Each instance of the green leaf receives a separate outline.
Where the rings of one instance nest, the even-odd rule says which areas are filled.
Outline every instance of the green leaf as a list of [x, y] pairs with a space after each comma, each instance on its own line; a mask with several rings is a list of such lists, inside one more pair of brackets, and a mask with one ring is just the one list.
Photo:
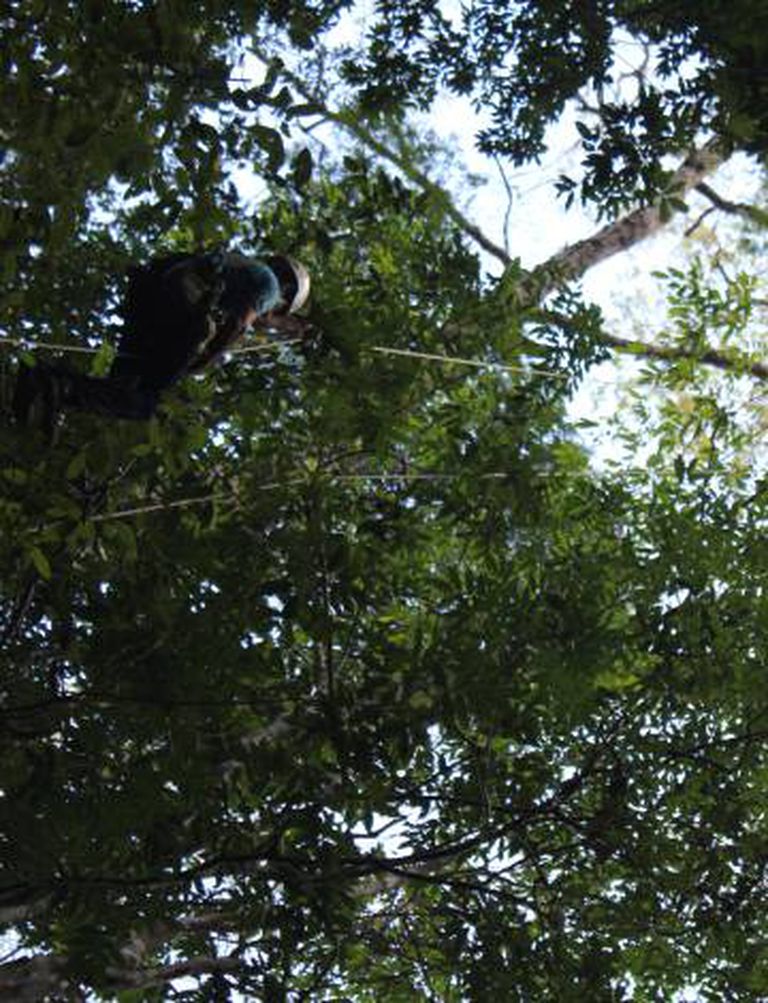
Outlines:
[[285, 159], [285, 150], [282, 137], [277, 130], [261, 125], [252, 125], [249, 131], [255, 141], [267, 154], [267, 170], [271, 173], [277, 173]]
[[35, 568], [43, 579], [50, 580], [52, 576], [52, 569], [48, 559], [42, 551], [37, 546], [31, 546], [28, 552], [30, 559]]
[[311, 178], [313, 162], [312, 161], [312, 156], [308, 148], [304, 147], [295, 157], [293, 167], [293, 182], [298, 189], [304, 188]]
[[83, 449], [78, 452], [69, 462], [66, 469], [66, 476], [68, 480], [75, 480], [82, 473], [86, 466], [87, 460], [87, 450]]
[[432, 695], [425, 691], [416, 691], [409, 697], [408, 704], [415, 710], [426, 710], [432, 707], [434, 701]]
[[26, 471], [20, 468], [7, 468], [3, 470], [3, 478], [13, 484], [22, 485], [26, 483], [28, 479], [28, 475]]
[[116, 351], [115, 345], [109, 342], [104, 342], [92, 357], [91, 362], [90, 371], [92, 375], [99, 377], [105, 376], [108, 372], [112, 364], [115, 357]]

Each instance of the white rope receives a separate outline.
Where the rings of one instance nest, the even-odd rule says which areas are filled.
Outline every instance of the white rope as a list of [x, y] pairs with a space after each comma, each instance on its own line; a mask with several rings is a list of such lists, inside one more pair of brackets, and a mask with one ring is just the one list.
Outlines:
[[380, 354], [406, 357], [431, 361], [437, 361], [444, 364], [468, 366], [483, 369], [527, 375], [533, 375], [568, 380], [568, 375], [561, 372], [512, 365], [438, 354], [380, 346], [371, 346], [369, 350]]
[[[444, 365], [455, 365], [528, 376], [567, 380], [568, 374], [555, 371], [507, 364], [392, 347], [373, 345], [364, 350], [387, 356], [402, 357], [432, 362], [438, 362]], [[42, 342], [29, 339], [1, 336], [0, 344], [10, 345], [33, 351], [38, 349], [64, 353], [94, 354], [98, 352], [98, 348]], [[303, 339], [277, 339], [254, 345], [249, 345], [234, 349], [229, 354], [239, 356], [250, 354], [262, 354], [301, 344]]]

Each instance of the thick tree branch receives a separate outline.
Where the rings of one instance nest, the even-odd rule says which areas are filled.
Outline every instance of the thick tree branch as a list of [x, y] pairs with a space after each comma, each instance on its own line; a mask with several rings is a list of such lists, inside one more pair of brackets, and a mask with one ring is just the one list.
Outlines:
[[[637, 357], [670, 362], [689, 361], [709, 366], [738, 375], [750, 375], [762, 380], [768, 380], [768, 364], [750, 361], [744, 354], [733, 351], [712, 349], [702, 350], [671, 345], [660, 345], [636, 339], [626, 339], [602, 330], [596, 337], [597, 341], [624, 354]], [[568, 316], [546, 309], [539, 314], [546, 320], [557, 325], [566, 331], [572, 327], [572, 320]]]
[[760, 362], [748, 363], [739, 358], [711, 349], [703, 352], [674, 346], [657, 345], [641, 341], [625, 339], [604, 332], [599, 338], [602, 342], [626, 354], [673, 362], [675, 361], [688, 360], [700, 363], [737, 374], [748, 374], [762, 380], [768, 380], [768, 365]]
[[[535, 306], [561, 285], [578, 279], [597, 264], [657, 233], [667, 220], [660, 203], [632, 211], [620, 219], [604, 227], [591, 237], [568, 246], [535, 268], [522, 279], [510, 273], [502, 283], [502, 292], [524, 309]], [[687, 192], [701, 184], [702, 180], [723, 162], [723, 154], [715, 140], [692, 152], [674, 174], [670, 182], [669, 193], [680, 199]]]
[[[36, 956], [25, 958], [0, 966], [0, 997], [20, 1003], [37, 1003], [45, 999], [79, 999], [67, 975], [67, 960], [61, 956]], [[244, 960], [236, 957], [198, 957], [171, 964], [150, 969], [112, 966], [106, 972], [113, 991], [141, 990], [166, 987], [174, 980], [184, 977], [197, 977], [219, 973], [238, 973], [248, 966]]]
[[[668, 220], [661, 201], [655, 205], [643, 207], [604, 227], [591, 237], [568, 246], [520, 279], [519, 274], [508, 273], [508, 284], [502, 278], [502, 291], [521, 307], [526, 308], [536, 305], [563, 283], [578, 279], [597, 264], [655, 234]], [[296, 74], [280, 63], [280, 74], [317, 112], [322, 118], [343, 128], [376, 154], [393, 164], [408, 178], [439, 201], [447, 215], [468, 236], [509, 268], [515, 263], [506, 250], [491, 240], [458, 210], [448, 193], [401, 155], [385, 144], [364, 125], [353, 111], [332, 109], [316, 96]], [[723, 162], [724, 156], [718, 140], [712, 139], [701, 148], [691, 152], [670, 179], [668, 194], [679, 199], [703, 183], [703, 179]], [[267, 65], [275, 64], [266, 53], [255, 53]]]
[[236, 957], [199, 957], [151, 969], [129, 969], [113, 967], [106, 971], [113, 989], [121, 991], [126, 990], [142, 990], [166, 987], [175, 979], [197, 977], [219, 973], [238, 973], [249, 966], [244, 960]]
[[[299, 855], [274, 854], [266, 847], [247, 854], [222, 855], [189, 869], [185, 874], [170, 879], [165, 876], [133, 880], [115, 877], [73, 879], [71, 884], [120, 887], [162, 883], [180, 885], [196, 878], [219, 873], [224, 866], [234, 878], [259, 872], [264, 879], [297, 881], [306, 885], [346, 879], [357, 898], [375, 896], [402, 886], [435, 882], [486, 893], [490, 892], [520, 901], [519, 896], [481, 880], [469, 881], [455, 868], [467, 856], [494, 843], [509, 831], [524, 829], [579, 794], [585, 782], [601, 765], [600, 752], [592, 751], [579, 772], [559, 784], [544, 804], [521, 806], [498, 826], [484, 826], [467, 835], [431, 847], [395, 857], [366, 854], [340, 861], [340, 870], [330, 877], [317, 862]], [[119, 953], [122, 960], [105, 971], [114, 991], [162, 988], [178, 978], [242, 972], [249, 965], [237, 954], [225, 957], [199, 956], [164, 965], [147, 964], [151, 953], [171, 948], [176, 935], [191, 930], [210, 933], [213, 937], [228, 929], [243, 931], [235, 910], [211, 908], [170, 922], [161, 921], [142, 931], [135, 931]], [[67, 979], [68, 964], [64, 955], [26, 957], [0, 966], [0, 995], [26, 1003], [56, 995], [75, 999]]]

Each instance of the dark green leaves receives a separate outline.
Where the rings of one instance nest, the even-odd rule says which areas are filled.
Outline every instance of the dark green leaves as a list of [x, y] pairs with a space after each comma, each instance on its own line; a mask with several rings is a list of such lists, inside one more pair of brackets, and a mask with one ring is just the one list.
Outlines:
[[264, 126], [256, 125], [251, 128], [250, 133], [253, 139], [266, 155], [266, 168], [268, 172], [275, 173], [280, 169], [285, 158], [285, 150], [282, 137], [277, 130]]
[[312, 156], [308, 148], [304, 147], [295, 157], [293, 163], [293, 181], [296, 187], [300, 189], [305, 187], [308, 183], [311, 177], [313, 164]]

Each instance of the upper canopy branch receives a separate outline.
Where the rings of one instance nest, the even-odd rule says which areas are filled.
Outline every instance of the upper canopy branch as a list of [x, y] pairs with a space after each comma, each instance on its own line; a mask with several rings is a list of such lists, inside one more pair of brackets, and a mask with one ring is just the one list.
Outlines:
[[[306, 83], [282, 64], [279, 73], [304, 99], [311, 103], [321, 117], [340, 126], [383, 159], [391, 163], [406, 177], [434, 197], [440, 204], [449, 218], [453, 220], [460, 229], [486, 251], [507, 266], [512, 263], [512, 259], [505, 249], [493, 241], [458, 209], [447, 191], [433, 181], [404, 156], [386, 144], [361, 122], [357, 115], [349, 111], [332, 109], [307, 87]], [[255, 50], [255, 55], [268, 65], [274, 65], [274, 60]]]
[[659, 345], [637, 340], [626, 339], [604, 332], [599, 336], [602, 342], [626, 354], [673, 362], [689, 360], [739, 375], [748, 374], [763, 381], [768, 380], [768, 365], [760, 362], [744, 360], [732, 352], [710, 349], [700, 352], [673, 345]]
[[[639, 208], [605, 226], [592, 236], [568, 246], [521, 277], [518, 272], [513, 273], [514, 259], [507, 251], [492, 240], [457, 208], [449, 194], [409, 160], [378, 137], [351, 110], [333, 110], [308, 87], [298, 75], [266, 54], [255, 50], [256, 57], [269, 66], [279, 66], [279, 73], [325, 120], [339, 125], [377, 155], [391, 163], [410, 180], [435, 197], [446, 213], [466, 235], [505, 266], [512, 288], [504, 291], [523, 308], [536, 305], [563, 283], [578, 279], [597, 264], [655, 234], [667, 222], [668, 210], [662, 198], [654, 205]], [[694, 187], [711, 198], [710, 189], [702, 189], [703, 179], [723, 162], [724, 154], [718, 141], [714, 139], [691, 152], [671, 177], [666, 194], [679, 199]], [[720, 199], [721, 207], [731, 207]]]
[[[568, 246], [535, 268], [521, 280], [515, 276], [513, 288], [508, 291], [522, 307], [535, 306], [560, 285], [580, 278], [597, 264], [657, 233], [668, 219], [661, 203], [632, 210], [621, 218], [605, 226], [592, 236]], [[719, 143], [712, 139], [700, 149], [692, 150], [672, 177], [669, 186], [669, 193], [679, 198], [702, 183], [702, 179], [718, 167], [724, 159]]]

